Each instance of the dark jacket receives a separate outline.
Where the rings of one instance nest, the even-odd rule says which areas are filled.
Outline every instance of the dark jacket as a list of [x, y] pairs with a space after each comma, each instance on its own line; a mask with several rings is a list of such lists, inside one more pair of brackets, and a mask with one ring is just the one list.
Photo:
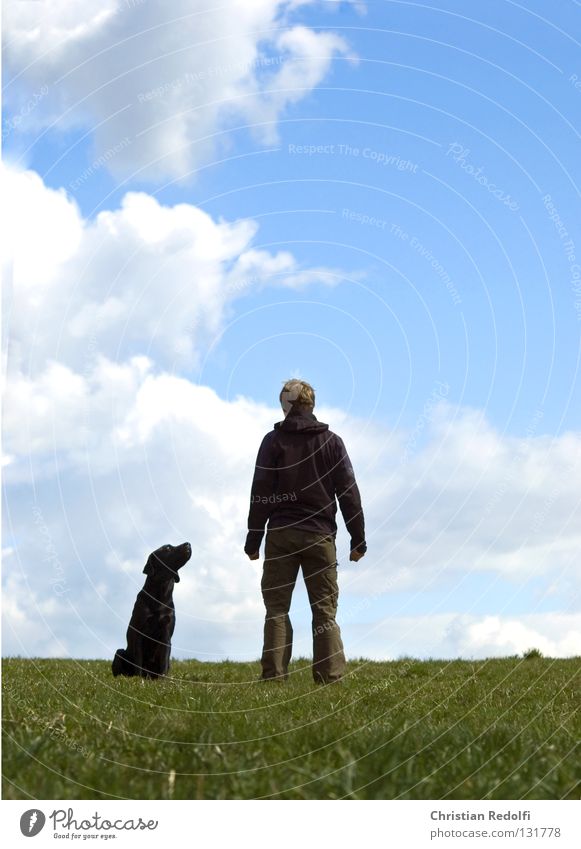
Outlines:
[[250, 555], [259, 551], [267, 521], [269, 530], [284, 527], [293, 527], [333, 536], [336, 532], [337, 498], [348, 531], [351, 537], [351, 550], [366, 551], [363, 515], [360, 496], [351, 463], [342, 440], [310, 412], [294, 408], [284, 420], [275, 424], [274, 429], [265, 436], [259, 449], [251, 492], [251, 502], [248, 520], [248, 533], [244, 551]]

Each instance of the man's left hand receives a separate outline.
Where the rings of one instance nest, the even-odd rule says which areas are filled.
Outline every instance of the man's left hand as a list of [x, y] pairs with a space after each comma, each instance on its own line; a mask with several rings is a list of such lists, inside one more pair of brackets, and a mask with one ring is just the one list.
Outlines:
[[250, 560], [258, 560], [259, 558], [259, 551], [256, 552], [251, 554], [246, 555], [248, 556]]

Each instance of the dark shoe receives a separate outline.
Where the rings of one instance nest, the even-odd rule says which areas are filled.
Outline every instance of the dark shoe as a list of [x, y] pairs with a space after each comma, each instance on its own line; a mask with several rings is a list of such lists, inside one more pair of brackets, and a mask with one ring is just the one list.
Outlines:
[[332, 679], [325, 679], [320, 673], [316, 673], [314, 677], [314, 681], [316, 685], [338, 684], [342, 683], [342, 678]]

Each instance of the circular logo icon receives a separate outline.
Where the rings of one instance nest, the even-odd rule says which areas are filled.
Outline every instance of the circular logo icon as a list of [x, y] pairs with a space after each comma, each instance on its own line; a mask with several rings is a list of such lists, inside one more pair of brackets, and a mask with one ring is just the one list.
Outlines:
[[35, 836], [40, 833], [46, 822], [46, 818], [43, 812], [38, 809], [31, 809], [22, 814], [20, 821], [20, 828], [23, 835], [30, 837]]

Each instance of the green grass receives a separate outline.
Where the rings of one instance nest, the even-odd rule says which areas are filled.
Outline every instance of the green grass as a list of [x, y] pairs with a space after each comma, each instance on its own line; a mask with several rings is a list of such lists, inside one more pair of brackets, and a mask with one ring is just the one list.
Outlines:
[[255, 663], [172, 662], [171, 679], [156, 682], [112, 678], [108, 661], [6, 659], [3, 664], [4, 745], [3, 750], [4, 798], [251, 798], [492, 799], [579, 798], [581, 794], [580, 719], [581, 661], [531, 657], [469, 662], [399, 660], [395, 662], [351, 661], [342, 684], [314, 687], [307, 660], [296, 661], [288, 684], [258, 682], [259, 666]]

